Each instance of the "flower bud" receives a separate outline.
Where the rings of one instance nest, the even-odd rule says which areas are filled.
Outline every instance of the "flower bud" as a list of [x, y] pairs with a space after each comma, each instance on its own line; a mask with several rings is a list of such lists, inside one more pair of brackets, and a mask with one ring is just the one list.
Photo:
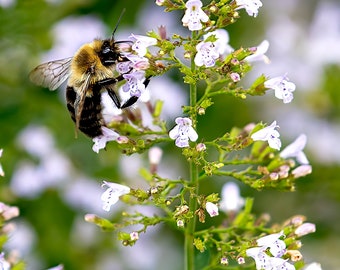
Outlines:
[[304, 223], [298, 227], [295, 231], [294, 233], [299, 237], [306, 235], [310, 233], [314, 233], [316, 231], [316, 227], [315, 224], [311, 223]]

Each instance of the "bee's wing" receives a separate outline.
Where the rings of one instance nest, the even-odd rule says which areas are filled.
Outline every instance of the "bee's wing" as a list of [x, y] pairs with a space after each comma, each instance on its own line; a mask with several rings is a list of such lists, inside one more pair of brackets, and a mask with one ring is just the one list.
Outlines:
[[50, 89], [50, 90], [54, 90], [58, 88], [69, 76], [72, 57], [63, 59], [52, 61], [42, 64], [38, 66], [30, 72], [29, 77], [32, 82], [36, 84]]
[[86, 93], [89, 87], [92, 75], [90, 74], [91, 73], [87, 74], [84, 82], [78, 90], [77, 93], [77, 95], [74, 106], [75, 110], [75, 114], [76, 126], [77, 130], [79, 128], [79, 124], [84, 104], [85, 103]]

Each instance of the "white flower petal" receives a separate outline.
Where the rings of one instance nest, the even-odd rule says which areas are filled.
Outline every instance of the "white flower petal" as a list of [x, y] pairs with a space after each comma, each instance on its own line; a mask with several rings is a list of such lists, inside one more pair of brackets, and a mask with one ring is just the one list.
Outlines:
[[190, 0], [186, 2], [186, 8], [187, 8], [183, 17], [182, 20], [183, 25], [188, 27], [190, 31], [194, 31], [202, 29], [202, 27], [201, 20], [202, 22], [206, 22], [210, 19], [209, 18], [204, 12], [201, 8], [203, 3], [199, 0]]
[[115, 204], [119, 199], [120, 196], [127, 194], [130, 192], [130, 188], [126, 186], [115, 183], [104, 181], [102, 186], [106, 186], [109, 188], [102, 194], [101, 199], [103, 202], [103, 210], [108, 211], [110, 210], [111, 206]]
[[281, 231], [281, 232], [273, 234], [267, 235], [258, 239], [257, 239], [256, 243], [257, 241], [258, 246], [269, 247], [271, 245], [281, 237], [284, 236], [283, 231]]
[[211, 218], [212, 217], [219, 215], [218, 210], [218, 208], [216, 204], [209, 202], [207, 202], [206, 205], [206, 210], [209, 214]]
[[307, 141], [307, 136], [304, 134], [302, 134], [298, 137], [290, 144], [284, 149], [281, 151], [280, 156], [285, 159], [288, 158], [296, 158], [299, 163], [302, 164], [309, 164], [309, 162], [306, 156], [303, 152], [302, 150], [303, 150], [305, 146]]
[[188, 147], [189, 145], [189, 139], [192, 141], [196, 141], [198, 137], [198, 135], [194, 129], [192, 127], [192, 122], [190, 118], [187, 118], [177, 117], [175, 121], [177, 125], [171, 130], [169, 132], [169, 136], [171, 139], [175, 139], [175, 142], [176, 146], [181, 147]]

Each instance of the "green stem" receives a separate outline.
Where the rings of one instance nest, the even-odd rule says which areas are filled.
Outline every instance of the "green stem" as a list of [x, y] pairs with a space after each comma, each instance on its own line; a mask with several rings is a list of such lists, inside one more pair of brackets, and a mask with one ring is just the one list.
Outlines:
[[[185, 233], [185, 270], [195, 270], [195, 265], [194, 261], [195, 259], [195, 248], [193, 244], [196, 224], [196, 216], [194, 215], [189, 221], [186, 228]], [[194, 194], [190, 193], [189, 203], [189, 207], [190, 211], [195, 212], [197, 208], [197, 200], [199, 188], [198, 173], [198, 169], [194, 162], [190, 161], [190, 185], [195, 188]], [[190, 85], [190, 108], [195, 108], [197, 100], [197, 87], [195, 83]], [[193, 122], [193, 126], [196, 127], [196, 110], [192, 109], [190, 116]], [[195, 68], [194, 57], [192, 57], [191, 62], [191, 71], [194, 72]], [[193, 40], [195, 34], [193, 31]]]

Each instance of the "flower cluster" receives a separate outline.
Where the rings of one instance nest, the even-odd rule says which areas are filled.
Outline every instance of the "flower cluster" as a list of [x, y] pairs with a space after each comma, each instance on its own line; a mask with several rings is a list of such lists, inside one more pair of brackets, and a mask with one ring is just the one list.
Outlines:
[[[256, 247], [250, 248], [246, 250], [247, 256], [251, 257], [255, 260], [256, 268], [258, 270], [269, 270], [276, 269], [291, 270], [295, 270], [294, 266], [281, 257], [286, 253], [286, 245], [284, 241], [279, 238], [284, 237], [283, 232], [269, 235], [260, 238], [256, 241], [258, 246]], [[267, 251], [272, 255], [272, 256], [268, 255]]]

